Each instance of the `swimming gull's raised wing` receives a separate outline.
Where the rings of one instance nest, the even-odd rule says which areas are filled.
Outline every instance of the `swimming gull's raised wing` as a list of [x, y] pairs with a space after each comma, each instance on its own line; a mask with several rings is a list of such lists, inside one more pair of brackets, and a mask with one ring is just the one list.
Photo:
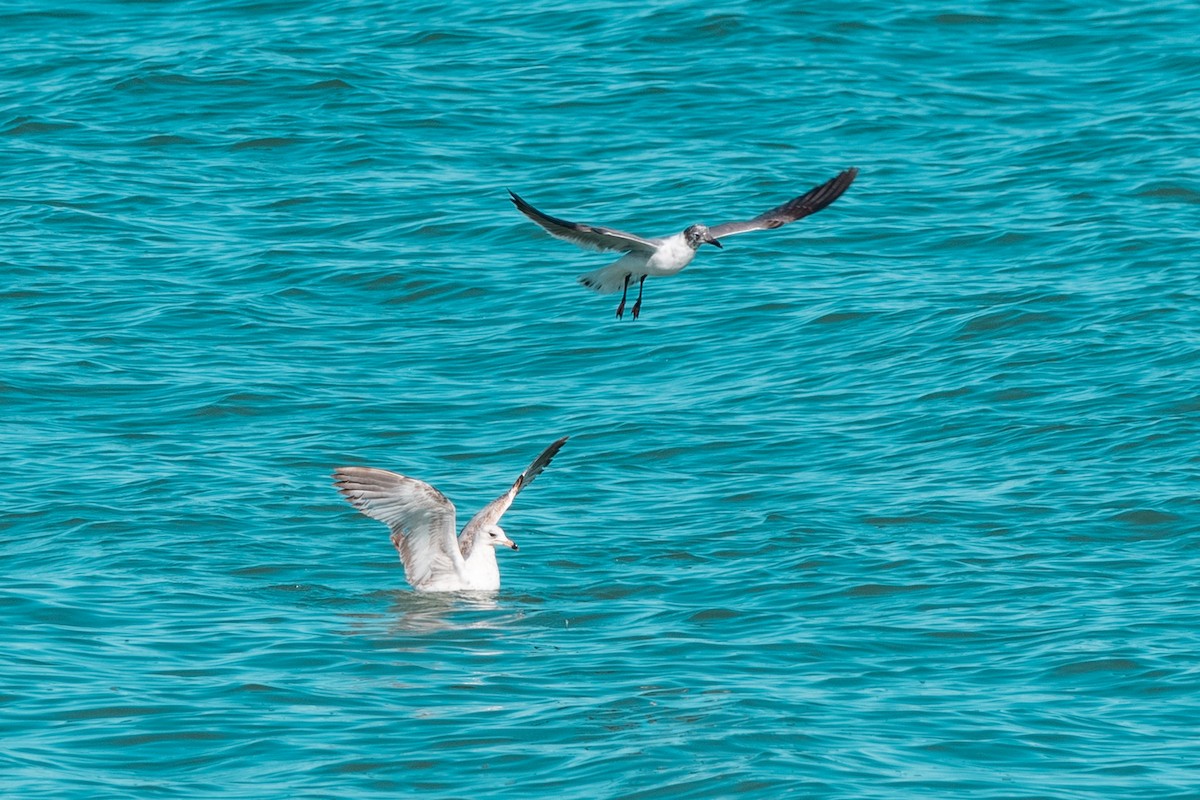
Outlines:
[[748, 221], [723, 223], [709, 228], [709, 233], [716, 239], [749, 231], [773, 229], [797, 220], [821, 210], [828, 206], [844, 193], [854, 180], [858, 173], [857, 168], [849, 168], [825, 183], [812, 189], [808, 192], [762, 214]]
[[610, 228], [572, 222], [548, 215], [537, 210], [518, 195], [510, 190], [511, 200], [518, 210], [553, 236], [587, 249], [612, 252], [622, 252], [639, 251], [652, 253], [657, 250], [658, 244], [651, 240]]
[[465, 555], [469, 555], [477, 533], [487, 526], [496, 524], [511, 505], [518, 493], [535, 479], [550, 463], [569, 437], [562, 437], [544, 450], [516, 480], [509, 490], [478, 512], [463, 529], [462, 546]]
[[408, 582], [417, 589], [445, 574], [464, 575], [464, 560], [456, 536], [456, 511], [454, 505], [438, 490], [424, 482], [385, 470], [367, 467], [340, 467], [333, 474], [337, 490], [360, 512], [387, 525], [392, 531], [391, 540], [399, 552]]

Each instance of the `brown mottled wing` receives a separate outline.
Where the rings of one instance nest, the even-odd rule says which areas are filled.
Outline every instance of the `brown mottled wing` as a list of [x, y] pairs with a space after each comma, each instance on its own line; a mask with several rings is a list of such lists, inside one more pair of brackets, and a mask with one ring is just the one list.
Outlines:
[[456, 511], [454, 505], [437, 489], [421, 481], [381, 469], [365, 467], [340, 467], [333, 475], [337, 490], [360, 512], [387, 525], [392, 531], [391, 539], [400, 554], [407, 580], [417, 589], [446, 573], [462, 575], [464, 560], [456, 538]]
[[773, 229], [797, 220], [821, 210], [828, 206], [844, 193], [854, 180], [858, 173], [857, 168], [849, 168], [832, 179], [802, 195], [747, 221], [724, 223], [710, 228], [709, 233], [715, 238], [720, 239], [728, 236], [751, 231]]
[[584, 248], [606, 252], [620, 252], [641, 251], [651, 253], [657, 250], [658, 242], [614, 229], [572, 222], [540, 212], [515, 193], [509, 190], [511, 200], [518, 210], [553, 236]]
[[465, 553], [469, 554], [475, 535], [487, 525], [496, 524], [508, 509], [519, 492], [536, 478], [550, 463], [569, 437], [562, 437], [544, 450], [516, 480], [509, 490], [478, 512], [463, 529], [462, 546]]

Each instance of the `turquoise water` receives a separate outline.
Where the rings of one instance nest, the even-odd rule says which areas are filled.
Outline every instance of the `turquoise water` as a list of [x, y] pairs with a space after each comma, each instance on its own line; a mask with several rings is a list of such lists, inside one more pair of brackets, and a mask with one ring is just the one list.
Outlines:
[[[1200, 313], [1197, 287], [1200, 77], [1193, 2], [1010, 2], [959, 8], [930, 2], [793, 4], [495, 3], [483, 5], [230, 2], [0, 4], [0, 422], [4, 652], [0, 662], [0, 779], [12, 798], [552, 797], [563, 798], [1200, 798]], [[431, 480], [469, 514], [497, 495], [542, 448], [563, 434], [571, 441], [504, 519], [521, 552], [499, 554], [505, 588], [493, 598], [413, 596], [382, 526], [355, 513], [329, 485], [334, 466], [369, 463]], [[573, 281], [609, 259], [546, 237], [507, 203], [508, 187], [557, 214], [655, 235], [757, 213], [854, 165], [862, 174], [831, 208], [789, 227], [709, 247], [677, 278], [648, 281], [641, 320], [614, 320], [615, 298], [590, 294]]]

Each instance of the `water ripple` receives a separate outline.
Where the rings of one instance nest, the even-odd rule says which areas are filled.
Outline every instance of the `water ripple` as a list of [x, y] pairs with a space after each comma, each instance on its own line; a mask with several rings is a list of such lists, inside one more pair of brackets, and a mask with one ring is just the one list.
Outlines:
[[[1194, 797], [1196, 699], [1197, 355], [1194, 107], [1197, 69], [1189, 8], [1167, 0], [1132, 9], [1016, 4], [984, 11], [865, 3], [819, 8], [579, 5], [414, 6], [313, 0], [293, 5], [242, 1], [0, 11], [6, 169], [0, 173], [3, 449], [9, 463], [0, 533], [8, 580], [0, 599], [9, 627], [0, 759], [9, 793], [25, 797], [291, 796], [822, 797]], [[335, 464], [374, 464], [430, 479], [469, 513], [493, 498], [541, 446], [569, 433], [569, 446], [505, 518], [522, 551], [500, 556], [506, 589], [494, 597], [421, 598], [408, 591], [384, 529], [345, 506], [328, 485]], [[573, 283], [605, 260], [544, 236], [510, 209], [507, 187], [562, 215], [654, 234], [760, 211], [853, 164], [862, 174], [844, 199], [800, 224], [704, 253], [677, 279], [648, 282], [642, 320], [615, 322], [612, 302]]]

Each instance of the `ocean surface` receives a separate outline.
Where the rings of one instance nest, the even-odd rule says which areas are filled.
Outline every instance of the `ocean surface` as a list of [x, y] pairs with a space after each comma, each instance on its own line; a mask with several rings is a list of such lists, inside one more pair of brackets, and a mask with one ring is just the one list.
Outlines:
[[[473, 4], [314, 1], [134, 2], [0, 2], [0, 778], [5, 798], [906, 798], [1200, 798], [1200, 58], [1193, 1], [761, 3], [501, 2]], [[521, 551], [499, 553], [504, 588], [494, 596], [414, 595], [382, 525], [355, 512], [330, 486], [337, 465], [377, 465], [432, 482], [458, 504], [460, 523], [504, 490], [544, 446], [568, 434], [568, 444], [502, 523]], [[507, 188], [556, 215], [652, 235], [753, 216], [855, 165], [861, 175], [837, 203], [799, 223], [706, 248], [680, 276], [647, 281], [641, 319], [614, 319], [617, 297], [590, 294], [575, 278], [612, 260], [548, 237], [510, 206]]]

